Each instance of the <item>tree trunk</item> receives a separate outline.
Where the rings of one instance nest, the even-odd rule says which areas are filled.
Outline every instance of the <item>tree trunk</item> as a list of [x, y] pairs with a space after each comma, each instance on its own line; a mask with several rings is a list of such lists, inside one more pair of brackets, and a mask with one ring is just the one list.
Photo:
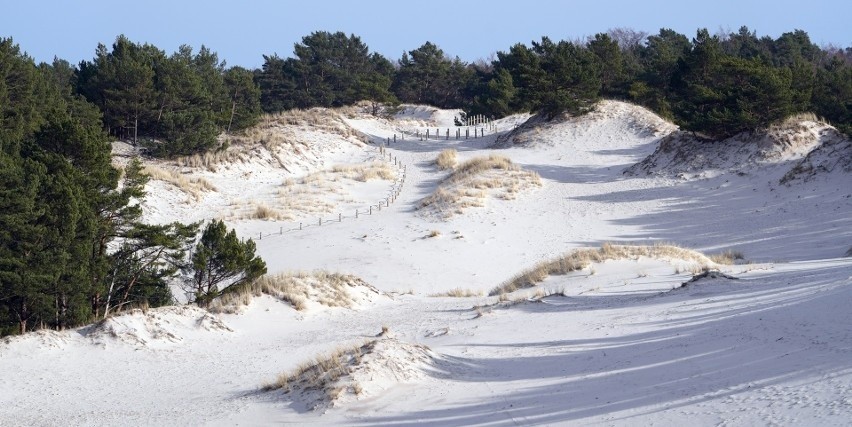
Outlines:
[[[115, 278], [117, 267], [114, 269], [113, 276], [108, 293], [107, 298], [105, 305], [104, 313], [103, 318], [106, 319], [109, 313], [111, 296], [113, 291], [115, 282]], [[97, 312], [96, 315], [97, 317]]]
[[145, 268], [149, 266], [159, 259], [165, 251], [165, 248], [160, 248], [156, 255], [152, 257], [149, 261], [142, 265], [134, 274], [130, 282], [128, 283], [122, 298], [118, 306], [122, 306], [126, 304], [129, 297], [129, 294], [132, 288], [138, 280]]
[[230, 134], [230, 132], [234, 116], [235, 115], [236, 101], [232, 101], [232, 108], [228, 125], [226, 133]]
[[27, 321], [29, 316], [27, 314], [27, 307], [26, 302], [21, 302], [21, 311], [18, 315], [19, 319], [20, 333], [23, 334], [27, 332]]
[[65, 330], [67, 327], [67, 313], [68, 309], [67, 294], [63, 293], [62, 292], [60, 300], [60, 311], [59, 309], [60, 319], [58, 326], [59, 330]]

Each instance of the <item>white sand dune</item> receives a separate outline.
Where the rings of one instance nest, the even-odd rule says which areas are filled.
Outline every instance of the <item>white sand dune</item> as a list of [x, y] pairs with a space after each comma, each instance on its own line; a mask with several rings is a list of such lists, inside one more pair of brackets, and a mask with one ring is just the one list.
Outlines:
[[[213, 316], [191, 307], [166, 308], [119, 315], [99, 325], [67, 332], [39, 332], [0, 341], [0, 425], [343, 425], [848, 425], [852, 415], [852, 258], [840, 258], [852, 245], [852, 175], [846, 163], [850, 144], [823, 127], [803, 122], [785, 143], [765, 149], [760, 141], [746, 148], [733, 142], [719, 153], [709, 148], [702, 162], [662, 149], [676, 139], [674, 126], [634, 105], [608, 100], [587, 117], [523, 124], [528, 114], [502, 119], [483, 139], [401, 139], [401, 132], [451, 126], [454, 112], [410, 106], [394, 119], [376, 118], [356, 109], [334, 112], [333, 126], [347, 126], [350, 137], [335, 137], [308, 120], [280, 126], [307, 144], [311, 160], [260, 161], [252, 157], [218, 166], [215, 172], [186, 166], [186, 176], [207, 178], [218, 190], [193, 200], [162, 185], [151, 187], [145, 213], [150, 221], [197, 220], [232, 208], [221, 194], [239, 194], [261, 201], [270, 200], [286, 178], [300, 178], [337, 165], [375, 161], [376, 149], [363, 146], [363, 137], [377, 144], [398, 137], [386, 150], [405, 169], [406, 181], [393, 204], [363, 215], [275, 234], [293, 222], [227, 217], [242, 237], [265, 236], [255, 244], [273, 276], [291, 271], [335, 270], [367, 283], [344, 287], [355, 308], [310, 305], [324, 298], [345, 299], [312, 280], [304, 280], [309, 302], [304, 310], [271, 295], [252, 296], [239, 311]], [[459, 162], [496, 153], [539, 175], [543, 186], [512, 201], [498, 201], [439, 222], [417, 214], [418, 203], [436, 190], [447, 173], [433, 166], [437, 153], [449, 147], [458, 151]], [[455, 294], [481, 295], [535, 265], [579, 248], [600, 247], [603, 242], [642, 244], [669, 242], [711, 254], [727, 250], [741, 251], [746, 259], [718, 268], [726, 275], [689, 282], [701, 262], [635, 257], [597, 262], [571, 273], [552, 276], [506, 296], [433, 296]], [[347, 358], [346, 370], [323, 390], [300, 386], [289, 391], [261, 392], [261, 386], [311, 360], [375, 340], [363, 358]], [[380, 180], [345, 189], [356, 202], [385, 199], [394, 183]]]
[[848, 173], [852, 169], [847, 139], [834, 128], [827, 124], [814, 119], [793, 117], [782, 124], [774, 126], [766, 131], [738, 135], [722, 141], [712, 141], [699, 138], [685, 132], [675, 132], [662, 140], [657, 150], [641, 162], [627, 169], [624, 173], [632, 175], [654, 174], [689, 179], [714, 177], [725, 174], [744, 176], [755, 175], [773, 178], [778, 175], [787, 176], [781, 180], [789, 181], [798, 177], [808, 177], [816, 170], [829, 172], [838, 167]]

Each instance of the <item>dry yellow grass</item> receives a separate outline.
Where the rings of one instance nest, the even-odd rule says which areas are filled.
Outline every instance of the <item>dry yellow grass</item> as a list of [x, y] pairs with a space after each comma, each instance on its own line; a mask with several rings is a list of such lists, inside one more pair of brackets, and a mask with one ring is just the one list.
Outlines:
[[804, 145], [815, 144], [818, 140], [818, 136], [809, 122], [815, 123], [819, 125], [829, 125], [826, 120], [817, 116], [813, 113], [797, 113], [771, 125], [767, 128], [766, 133], [776, 144], [789, 147], [798, 147]]
[[472, 290], [470, 289], [455, 288], [448, 291], [429, 295], [429, 296], [434, 297], [453, 297], [457, 298], [478, 297], [483, 296], [485, 292]]
[[250, 219], [273, 220], [292, 220], [295, 218], [292, 214], [270, 207], [264, 203], [254, 203], [250, 205], [254, 208]]
[[268, 206], [254, 202], [240, 204], [249, 206], [248, 210], [240, 210], [237, 214], [238, 218], [268, 219], [279, 220], [292, 220], [300, 216], [305, 216], [332, 213], [339, 210], [338, 204], [352, 202], [352, 198], [347, 195], [346, 186], [346, 181], [365, 182], [372, 180], [382, 180], [393, 181], [397, 179], [398, 171], [386, 162], [375, 161], [370, 163], [350, 165], [338, 165], [326, 170], [318, 171], [299, 178], [289, 178], [284, 181], [277, 192], [277, 199]]
[[153, 180], [157, 180], [169, 183], [181, 190], [181, 191], [197, 200], [201, 198], [204, 192], [214, 192], [218, 189], [203, 177], [188, 177], [178, 172], [153, 165], [145, 165], [143, 172], [148, 175]]
[[[429, 348], [423, 345], [403, 343], [386, 336], [379, 339], [365, 340], [359, 343], [341, 346], [330, 352], [301, 364], [291, 371], [282, 373], [274, 381], [260, 385], [262, 391], [280, 390], [286, 393], [308, 393], [301, 395], [302, 401], [314, 410], [335, 405], [339, 398], [349, 396], [356, 397], [372, 391], [364, 388], [375, 382], [393, 381], [401, 383], [421, 376], [417, 365], [432, 362], [432, 357]], [[388, 335], [389, 330], [384, 330], [382, 335]]]
[[367, 164], [349, 165], [339, 165], [335, 166], [331, 169], [330, 173], [339, 177], [346, 178], [361, 182], [377, 179], [392, 181], [396, 179], [398, 174], [396, 170], [389, 164], [385, 162], [378, 161]]
[[737, 261], [741, 261], [745, 259], [743, 252], [732, 250], [726, 250], [721, 253], [709, 255], [709, 258], [714, 262], [718, 264], [729, 265], [735, 264]]
[[[357, 365], [363, 356], [369, 353], [375, 348], [376, 340], [372, 340], [359, 345], [340, 347], [326, 355], [318, 357], [315, 359], [301, 364], [293, 371], [280, 374], [275, 381], [261, 385], [261, 391], [282, 390], [289, 393], [297, 383], [302, 388], [322, 391], [326, 396], [328, 400], [334, 400], [342, 391], [333, 386], [342, 377], [349, 374], [352, 367]], [[359, 390], [349, 390], [354, 394], [360, 394]]]
[[[306, 130], [328, 133], [363, 143], [369, 143], [369, 138], [354, 129], [343, 120], [342, 115], [347, 114], [347, 109], [336, 109], [315, 108], [307, 110], [291, 110], [262, 116], [258, 124], [239, 133], [222, 137], [219, 150], [211, 152], [178, 158], [175, 162], [182, 167], [202, 168], [215, 171], [218, 165], [245, 161], [253, 156], [253, 151], [260, 147], [279, 153], [291, 153], [299, 155], [309, 150], [308, 143], [300, 138], [300, 134]], [[283, 160], [279, 154], [273, 156], [283, 165]]]
[[458, 162], [457, 157], [457, 151], [454, 149], [446, 149], [441, 151], [437, 157], [435, 163], [440, 170], [452, 169], [456, 166]]
[[332, 273], [321, 271], [314, 272], [282, 273], [274, 275], [265, 275], [253, 283], [233, 292], [227, 293], [218, 298], [211, 303], [207, 310], [216, 313], [234, 313], [239, 312], [241, 308], [248, 305], [253, 297], [265, 294], [272, 296], [288, 303], [297, 310], [305, 310], [309, 300], [330, 307], [354, 308], [355, 302], [347, 289], [358, 285], [373, 288], [357, 276]]
[[600, 249], [588, 248], [576, 249], [558, 258], [540, 263], [532, 268], [519, 274], [493, 289], [489, 294], [490, 296], [501, 295], [534, 286], [552, 275], [561, 275], [587, 268], [593, 263], [598, 263], [607, 260], [632, 259], [643, 257], [671, 260], [686, 261], [703, 268], [708, 268], [716, 264], [710, 258], [696, 251], [682, 248], [672, 245], [659, 244], [650, 246], [616, 245], [605, 243]]
[[541, 180], [537, 173], [524, 170], [513, 163], [507, 157], [496, 155], [490, 155], [469, 160], [457, 166], [454, 170], [439, 186], [436, 191], [419, 202], [418, 209], [428, 209], [433, 211], [439, 216], [445, 219], [455, 214], [462, 213], [466, 208], [484, 206], [488, 196], [509, 200], [516, 198], [521, 191], [532, 187], [541, 186]]

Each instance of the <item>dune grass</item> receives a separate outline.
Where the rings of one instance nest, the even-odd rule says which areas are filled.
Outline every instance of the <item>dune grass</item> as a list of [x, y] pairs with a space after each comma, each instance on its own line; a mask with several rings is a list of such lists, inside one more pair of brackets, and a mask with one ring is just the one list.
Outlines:
[[634, 259], [645, 257], [661, 259], [688, 261], [703, 268], [712, 266], [717, 263], [699, 252], [673, 245], [661, 244], [649, 246], [617, 245], [606, 243], [599, 248], [583, 248], [574, 250], [554, 259], [542, 262], [529, 269], [524, 271], [491, 290], [488, 296], [497, 296], [513, 292], [517, 290], [532, 287], [541, 282], [551, 275], [562, 275], [589, 267], [593, 263], [599, 263], [607, 260]]
[[215, 192], [219, 190], [211, 183], [203, 177], [189, 177], [176, 171], [153, 165], [145, 165], [143, 172], [148, 175], [153, 180], [157, 180], [169, 183], [176, 187], [186, 194], [197, 200], [201, 198], [204, 192]]
[[454, 149], [445, 149], [440, 152], [435, 161], [436, 166], [441, 170], [453, 169], [458, 163], [457, 155], [457, 151]]
[[469, 289], [455, 288], [450, 290], [443, 292], [431, 294], [428, 296], [433, 297], [448, 297], [459, 298], [480, 297], [484, 295], [484, 291], [477, 291]]
[[514, 199], [522, 190], [542, 185], [538, 173], [524, 170], [515, 164], [505, 156], [495, 155], [473, 158], [455, 167], [452, 173], [445, 178], [434, 192], [419, 202], [418, 209], [434, 211], [439, 217], [448, 218], [455, 214], [460, 214], [467, 208], [485, 206], [486, 200], [490, 196], [508, 200]]
[[[343, 390], [334, 387], [339, 379], [350, 374], [351, 368], [359, 363], [362, 357], [372, 351], [376, 344], [376, 339], [362, 344], [340, 347], [327, 354], [301, 364], [294, 370], [280, 374], [274, 381], [262, 385], [260, 390], [265, 391], [281, 390], [289, 393], [297, 384], [301, 389], [321, 391], [326, 396], [327, 400], [334, 400]], [[354, 394], [360, 394], [360, 389], [349, 390]]]
[[296, 310], [306, 310], [310, 301], [328, 307], [334, 307], [353, 308], [356, 303], [347, 290], [354, 286], [370, 286], [357, 276], [319, 271], [314, 272], [282, 273], [263, 276], [253, 283], [223, 295], [211, 302], [208, 310], [215, 313], [236, 313], [249, 304], [254, 296], [269, 295], [288, 303]]

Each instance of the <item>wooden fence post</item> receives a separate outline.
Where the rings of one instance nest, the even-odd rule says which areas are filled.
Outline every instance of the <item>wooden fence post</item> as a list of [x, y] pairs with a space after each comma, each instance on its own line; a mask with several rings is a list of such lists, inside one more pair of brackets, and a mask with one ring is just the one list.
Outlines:
[[319, 226], [323, 225], [322, 224], [322, 218], [320, 217], [318, 221]]
[[262, 231], [261, 233], [260, 231], [258, 240], [262, 240]]

